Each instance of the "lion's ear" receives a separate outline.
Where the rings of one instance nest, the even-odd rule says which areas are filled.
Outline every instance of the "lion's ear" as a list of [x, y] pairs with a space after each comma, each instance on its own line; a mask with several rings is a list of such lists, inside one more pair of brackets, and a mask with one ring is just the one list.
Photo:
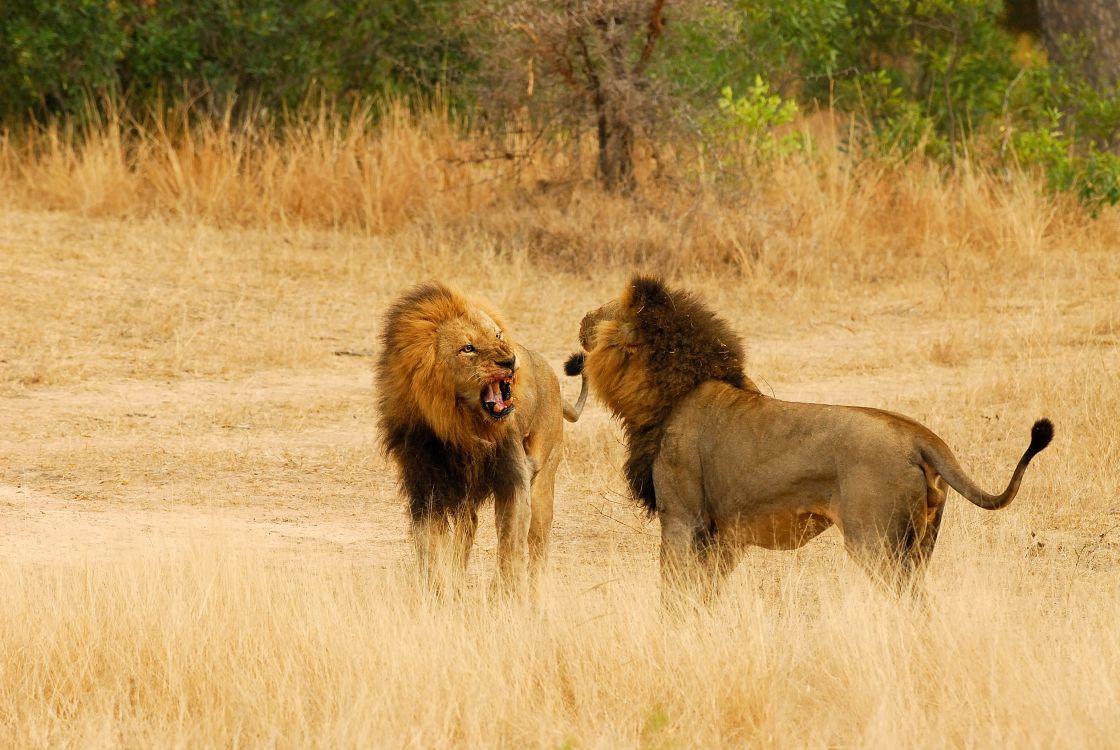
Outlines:
[[638, 275], [631, 280], [629, 292], [629, 307], [634, 310], [640, 310], [670, 306], [672, 302], [668, 289], [659, 277]]

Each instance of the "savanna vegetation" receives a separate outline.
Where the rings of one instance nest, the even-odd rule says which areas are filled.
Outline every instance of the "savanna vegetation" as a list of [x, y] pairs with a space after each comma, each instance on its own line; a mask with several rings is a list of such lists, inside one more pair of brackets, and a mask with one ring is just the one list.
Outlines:
[[[1116, 78], [1083, 64], [1094, 36], [1047, 33], [1021, 3], [960, 1], [614, 2], [61, 2], [21, 0], [0, 7], [0, 531], [0, 745], [18, 747], [279, 747], [1112, 746], [1120, 734], [1120, 597], [1120, 448], [1115, 374], [1120, 367], [1120, 265]], [[704, 297], [747, 342], [749, 375], [776, 397], [874, 406], [910, 414], [942, 435], [981, 485], [999, 490], [1038, 415], [1054, 420], [1055, 442], [1032, 463], [1015, 503], [992, 514], [951, 495], [928, 579], [928, 611], [882, 596], [848, 560], [834, 530], [794, 553], [752, 552], [713, 608], [686, 619], [665, 618], [658, 604], [657, 527], [627, 495], [621, 430], [594, 401], [565, 433], [550, 564], [537, 608], [491, 597], [495, 537], [489, 515], [459, 593], [438, 599], [415, 585], [404, 505], [375, 430], [373, 369], [382, 312], [404, 287], [434, 277], [489, 300], [505, 313], [512, 334], [558, 366], [574, 347], [581, 315], [614, 296], [634, 271], [656, 272]]]

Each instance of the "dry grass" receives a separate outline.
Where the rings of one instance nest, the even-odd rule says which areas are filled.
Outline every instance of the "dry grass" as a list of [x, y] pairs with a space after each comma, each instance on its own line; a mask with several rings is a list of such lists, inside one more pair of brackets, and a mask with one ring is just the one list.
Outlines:
[[934, 577], [946, 592], [935, 597], [936, 613], [926, 621], [881, 601], [846, 580], [787, 565], [763, 566], [756, 584], [738, 586], [720, 607], [686, 626], [662, 623], [651, 583], [639, 574], [597, 589], [557, 588], [539, 614], [509, 608], [469, 593], [463, 601], [436, 603], [419, 599], [398, 570], [384, 573], [342, 559], [303, 561], [287, 555], [263, 557], [212, 543], [162, 561], [135, 558], [112, 565], [5, 569], [0, 580], [7, 601], [0, 625], [7, 647], [2, 676], [3, 737], [10, 745], [145, 746], [279, 745], [283, 746], [652, 747], [697, 746], [1110, 746], [1116, 735], [1120, 647], [1109, 637], [1117, 602], [1107, 593], [1075, 590], [1077, 605], [1037, 596], [1049, 582], [1041, 561], [1014, 563], [953, 544], [955, 581]]
[[[18, 747], [401, 746], [542, 747], [819, 746], [1111, 746], [1120, 734], [1120, 642], [1113, 635], [1120, 612], [1120, 445], [1115, 373], [1120, 366], [1120, 214], [1094, 219], [1018, 177], [1007, 183], [974, 172], [948, 177], [923, 164], [851, 164], [835, 153], [788, 165], [743, 191], [651, 182], [635, 202], [603, 196], [582, 179], [571, 147], [542, 148], [516, 175], [473, 159], [481, 147], [437, 115], [416, 120], [397, 110], [381, 126], [342, 128], [333, 117], [275, 138], [220, 123], [183, 139], [169, 126], [128, 141], [113, 122], [83, 143], [58, 130], [0, 144], [0, 425], [0, 537], [6, 553], [0, 568], [0, 745]], [[870, 404], [910, 413], [941, 433], [984, 486], [1004, 483], [1035, 416], [1050, 415], [1059, 429], [1054, 445], [1033, 463], [1018, 501], [1002, 513], [986, 513], [953, 496], [929, 578], [934, 610], [928, 618], [879, 597], [847, 562], [834, 531], [795, 553], [751, 553], [716, 609], [686, 623], [665, 621], [657, 608], [656, 528], [625, 498], [618, 430], [596, 404], [566, 434], [550, 575], [539, 612], [488, 600], [494, 531], [483, 533], [461, 599], [429, 602], [412, 587], [405, 520], [391, 469], [376, 448], [369, 365], [382, 309], [403, 286], [436, 276], [495, 302], [520, 338], [558, 365], [571, 348], [581, 313], [614, 294], [633, 270], [658, 270], [704, 294], [751, 343], [751, 375], [779, 397]]]

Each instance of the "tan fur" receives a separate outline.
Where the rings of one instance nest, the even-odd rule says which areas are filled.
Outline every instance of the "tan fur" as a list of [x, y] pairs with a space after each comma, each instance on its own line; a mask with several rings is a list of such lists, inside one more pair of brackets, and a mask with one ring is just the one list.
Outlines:
[[[405, 292], [387, 312], [376, 378], [381, 432], [385, 448], [400, 469], [402, 490], [409, 502], [413, 537], [422, 574], [435, 584], [448, 573], [460, 574], [467, 564], [477, 524], [477, 508], [493, 496], [498, 532], [498, 576], [505, 590], [522, 591], [528, 577], [534, 585], [545, 559], [553, 511], [553, 490], [565, 415], [574, 422], [579, 411], [563, 403], [555, 374], [541, 356], [511, 341], [505, 322], [488, 304], [468, 298], [439, 283], [427, 283]], [[489, 383], [510, 378], [512, 412], [499, 420], [481, 403]]]
[[584, 316], [579, 337], [586, 352], [584, 370], [593, 390], [622, 421], [628, 440], [627, 476], [634, 492], [661, 521], [663, 591], [673, 601], [678, 593], [704, 598], [714, 593], [747, 546], [794, 550], [835, 523], [841, 529], [848, 552], [877, 579], [908, 590], [932, 553], [944, 506], [946, 482], [980, 508], [1002, 508], [1014, 498], [1027, 463], [1051, 440], [1052, 425], [1040, 419], [1006, 490], [998, 496], [983, 492], [968, 478], [945, 443], [927, 428], [904, 416], [874, 409], [789, 402], [764, 396], [742, 372], [742, 349], [724, 323], [688, 293], [668, 289], [657, 279], [636, 277], [619, 298]]

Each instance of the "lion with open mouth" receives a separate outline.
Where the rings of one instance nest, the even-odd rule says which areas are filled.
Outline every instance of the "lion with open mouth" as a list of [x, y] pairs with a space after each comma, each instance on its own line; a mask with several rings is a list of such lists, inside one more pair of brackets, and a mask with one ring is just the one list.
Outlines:
[[494, 499], [498, 541], [498, 577], [503, 589], [517, 594], [529, 586], [534, 590], [546, 556], [553, 511], [554, 484], [565, 420], [577, 421], [587, 395], [586, 382], [575, 407], [563, 402], [557, 377], [542, 356], [511, 341], [505, 323], [489, 305], [470, 299], [441, 283], [429, 282], [408, 290], [391, 305], [384, 319], [382, 350], [376, 369], [380, 429], [384, 447], [399, 469], [401, 487], [410, 507], [411, 531], [422, 575], [438, 587], [448, 574], [461, 573], [466, 567], [476, 531], [478, 508], [490, 498]]

